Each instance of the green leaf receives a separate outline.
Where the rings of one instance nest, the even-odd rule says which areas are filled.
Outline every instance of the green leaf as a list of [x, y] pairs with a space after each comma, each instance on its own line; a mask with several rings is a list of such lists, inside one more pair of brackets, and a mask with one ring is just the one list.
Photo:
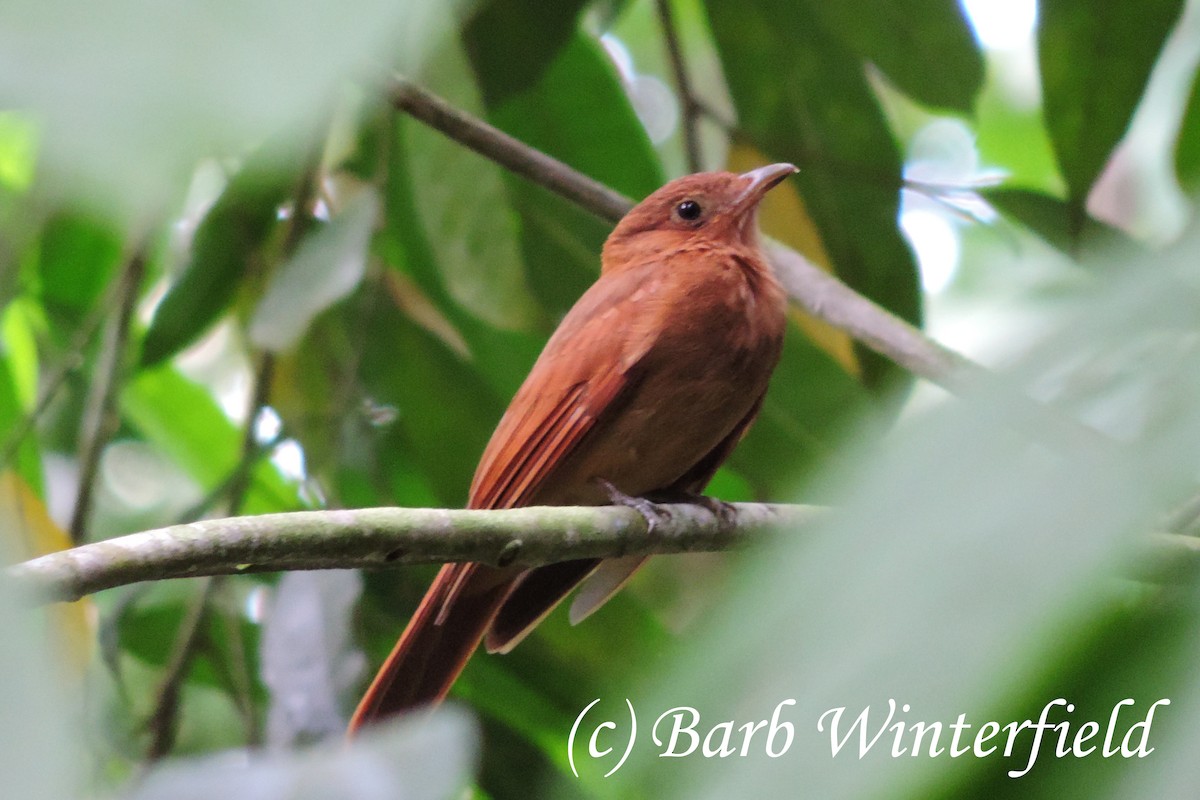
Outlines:
[[[422, 124], [401, 127], [409, 157], [408, 167], [417, 218], [421, 223], [447, 290], [459, 305], [495, 327], [516, 330], [526, 330], [538, 316], [538, 307], [526, 285], [520, 259], [518, 223], [505, 191], [503, 171], [499, 166]], [[469, 113], [481, 113], [477, 90], [462, 51], [448, 46], [429, 66], [428, 80], [433, 90]]]
[[411, 483], [410, 473], [415, 472], [435, 491], [440, 506], [454, 507], [464, 505], [476, 462], [504, 408], [500, 397], [489, 388], [474, 365], [403, 315], [391, 314], [379, 320], [365, 346], [360, 373], [367, 392], [375, 402], [396, 408], [399, 418], [381, 430], [375, 447], [384, 472], [396, 486]]
[[82, 314], [95, 305], [114, 274], [122, 255], [122, 241], [113, 229], [96, 218], [78, 213], [65, 212], [56, 215], [47, 222], [41, 234], [38, 270], [41, 301], [49, 307], [73, 314]]
[[[36, 347], [24, 301], [13, 301], [0, 315], [0, 448], [8, 447], [10, 434], [32, 409], [37, 393], [38, 360]], [[0, 464], [0, 472], [12, 465], [40, 497], [44, 491], [40, 449], [36, 435], [31, 431], [15, 451], [15, 464]]]
[[1180, 183], [1187, 192], [1194, 193], [1200, 188], [1200, 72], [1193, 79], [1192, 88], [1184, 114], [1176, 145], [1175, 168]]
[[295, 171], [281, 169], [267, 159], [254, 158], [235, 176], [208, 212], [196, 231], [186, 266], [158, 307], [143, 342], [141, 367], [153, 366], [169, 358], [200, 336], [227, 308], [276, 222], [278, 208], [295, 184]]
[[30, 116], [24, 113], [6, 110], [0, 112], [0, 185], [14, 192], [22, 192], [29, 187], [33, 179], [38, 143], [38, 132], [36, 124]]
[[48, 189], [75, 197], [85, 193], [98, 207], [133, 220], [157, 218], [200, 158], [228, 154], [283, 130], [301, 142], [347, 80], [379, 69], [384, 62], [412, 74], [450, 28], [465, 3], [442, 0], [359, 0], [351, 13], [338, 0], [261, 0], [252, 4], [234, 3], [149, 7], [141, 0], [114, 0], [99, 15], [87, 0], [8, 0], [0, 6], [0, 52], [6, 54], [0, 84], [6, 107], [26, 110], [44, 132], [39, 159], [49, 171], [63, 177]]
[[491, 108], [534, 85], [560, 50], [576, 34], [578, 17], [587, 0], [565, 0], [549, 3], [532, 0], [489, 0], [475, 13], [463, 32], [468, 54], [476, 74], [488, 76], [480, 84], [485, 104]]
[[1082, 245], [1093, 251], [1100, 250], [1118, 243], [1128, 244], [1129, 240], [1119, 231], [1099, 221], [1089, 217], [1084, 220], [1082, 232], [1075, 230], [1072, 208], [1066, 201], [1034, 190], [1014, 188], [990, 188], [979, 193], [991, 204], [1007, 216], [1026, 227], [1058, 250], [1066, 254], [1076, 256], [1080, 254]]
[[368, 248], [379, 206], [375, 192], [365, 188], [328, 224], [316, 228], [301, 242], [292, 256], [274, 272], [250, 323], [249, 338], [257, 346], [277, 353], [292, 347], [303, 334], [315, 316], [346, 296], [358, 285], [366, 268]]
[[[1151, 600], [1133, 607], [1099, 608], [1091, 630], [1073, 651], [1067, 651], [1048, 681], [1028, 686], [1024, 696], [997, 713], [1004, 719], [1038, 719], [1048, 700], [1059, 697], [1068, 700], [1074, 708], [1070, 713], [1060, 706], [1054, 710], [1051, 721], [1069, 723], [1069, 745], [1085, 720], [1094, 720], [1106, 727], [1114, 708], [1121, 702], [1132, 698], [1136, 705], [1122, 709], [1116, 744], [1134, 719], [1144, 719], [1151, 704], [1162, 698], [1172, 699], [1172, 705], [1157, 708], [1151, 734], [1161, 733], [1178, 707], [1193, 671], [1195, 646], [1180, 647], [1181, 642], [1190, 641], [1200, 621], [1193, 603]], [[1099, 749], [1089, 757], [1047, 758], [1043, 749], [1034, 769], [1017, 781], [1008, 775], [1009, 770], [1020, 770], [1029, 762], [1030, 740], [1018, 740], [1012, 761], [977, 760], [958, 782], [943, 781], [945, 800], [977, 797], [992, 800], [1085, 796], [1092, 798], [1168, 796], [1158, 793], [1129, 792], [1121, 780], [1121, 772], [1129, 766], [1123, 758], [1103, 758]], [[1090, 744], [1102, 746], [1103, 729]], [[918, 797], [938, 797], [934, 792], [922, 792]], [[1152, 734], [1149, 745], [1154, 746], [1160, 741]]]
[[984, 72], [982, 56], [959, 3], [954, 0], [903, 0], [880, 3], [852, 2], [829, 2], [818, 0], [802, 4], [851, 50], [883, 71], [896, 86], [919, 102], [969, 113], [983, 82]]
[[[398, 117], [387, 153], [387, 169], [385, 183], [385, 227], [377, 241], [377, 249], [386, 264], [414, 282], [425, 300], [433, 305], [453, 330], [465, 340], [471, 360], [483, 378], [501, 395], [511, 396], [534, 361], [548, 333], [540, 330], [530, 332], [501, 328], [475, 313], [452, 294], [427, 230], [422, 224], [417, 208], [418, 198], [411, 179], [411, 162], [421, 154], [407, 148], [406, 128], [415, 123]], [[504, 295], [496, 294], [493, 300], [498, 300]]]
[[867, 390], [790, 322], [781, 361], [774, 374], [759, 418], [732, 455], [728, 464], [750, 482], [755, 500], [775, 500], [793, 495], [803, 479], [837, 451], [843, 427], [861, 416], [870, 400]]
[[1077, 234], [1082, 230], [1087, 194], [1128, 126], [1164, 41], [1181, 12], [1182, 0], [1116, 0], [1099, 4], [1085, 0], [1043, 0], [1039, 5], [1038, 49], [1045, 119], [1060, 168], [1068, 186], [1072, 233]]
[[[921, 316], [919, 282], [915, 261], [896, 225], [902, 169], [900, 155], [864, 73], [862, 60], [811, 20], [802, 5], [778, 0], [766, 0], [752, 5], [708, 2], [706, 8], [744, 134], [774, 160], [794, 162], [801, 170], [796, 177], [806, 207], [818, 229], [836, 274], [853, 288], [911, 322], [919, 323]], [[885, 376], [898, 374], [893, 364], [859, 347], [867, 386], [882, 388]]]
[[[509, 134], [633, 198], [642, 198], [665, 182], [661, 166], [611, 63], [593, 39], [578, 33], [565, 46], [537, 83], [500, 105], [489, 108], [489, 120]], [[521, 245], [532, 288], [554, 317], [561, 316], [598, 276], [600, 248], [612, 225], [527, 182], [510, 176], [508, 185], [521, 218]], [[485, 87], [494, 80], [500, 64], [479, 66], [478, 78]]]
[[[230, 476], [241, 456], [241, 432], [225, 414], [207, 389], [185, 378], [171, 367], [143, 371], [132, 378], [125, 387], [120, 400], [123, 415], [149, 441], [157, 446], [205, 488], [213, 488]], [[296, 488], [283, 479], [272, 463], [265, 461], [252, 470], [253, 477], [243, 505], [243, 513], [250, 514], [295, 510], [304, 506], [298, 497]]]

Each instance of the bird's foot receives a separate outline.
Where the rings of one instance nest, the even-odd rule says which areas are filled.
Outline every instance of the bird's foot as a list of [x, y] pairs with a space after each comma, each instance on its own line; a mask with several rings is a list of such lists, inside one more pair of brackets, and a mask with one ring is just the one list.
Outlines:
[[721, 530], [728, 530], [736, 524], [738, 515], [736, 507], [732, 504], [722, 500], [695, 492], [674, 490], [660, 497], [654, 497], [660, 502], [667, 502], [697, 505], [710, 512], [717, 521]]
[[608, 480], [601, 478], [596, 478], [597, 483], [602, 487], [612, 504], [628, 507], [638, 511], [647, 522], [648, 533], [653, 533], [660, 523], [668, 521], [671, 517], [670, 511], [645, 497], [635, 497], [622, 492]]

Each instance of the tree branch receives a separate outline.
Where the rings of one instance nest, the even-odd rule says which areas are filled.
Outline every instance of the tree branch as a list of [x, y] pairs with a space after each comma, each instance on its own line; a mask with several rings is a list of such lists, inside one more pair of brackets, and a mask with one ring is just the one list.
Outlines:
[[[859, 294], [832, 275], [821, 270], [798, 253], [776, 242], [767, 247], [774, 267], [793, 300], [812, 315], [830, 323], [907, 370], [953, 392], [962, 392], [969, 380], [987, 374], [987, 369], [929, 338], [923, 332]], [[559, 194], [604, 219], [616, 222], [633, 206], [632, 200], [490, 125], [463, 112], [406, 79], [396, 77], [386, 88], [391, 104], [460, 143], [533, 182]]]
[[297, 512], [207, 520], [128, 535], [46, 555], [8, 568], [8, 575], [33, 591], [40, 601], [71, 601], [96, 591], [145, 580], [304, 569], [384, 567], [453, 561], [477, 561], [498, 565], [517, 563], [531, 566], [583, 558], [643, 554], [722, 550], [756, 537], [775, 525], [804, 526], [820, 516], [821, 508], [791, 505], [737, 504], [737, 524], [723, 528], [705, 508], [686, 504], [665, 506], [671, 513], [649, 535], [644, 517], [625, 507], [537, 507], [497, 511], [390, 508]]
[[[1019, 415], [1023, 424], [1045, 441], [1095, 449], [1109, 448], [1115, 443], [1093, 429], [1038, 402], [1002, 383], [990, 370], [930, 338], [919, 329], [865, 297], [794, 250], [769, 240], [766, 248], [773, 267], [792, 300], [811, 315], [834, 326], [901, 367], [958, 395], [983, 388], [1006, 400]], [[449, 137], [527, 179], [557, 193], [606, 220], [616, 222], [633, 206], [632, 201], [602, 184], [484, 122], [461, 111], [402, 77], [394, 77], [386, 87], [390, 103]]]
[[[804, 534], [830, 510], [818, 506], [738, 503], [734, 525], [723, 525], [705, 508], [692, 504], [663, 506], [671, 513], [650, 533], [640, 512], [621, 506], [579, 507], [534, 507], [504, 510], [459, 510], [392, 508], [295, 512], [207, 520], [128, 535], [49, 554], [9, 567], [5, 574], [41, 602], [73, 601], [93, 592], [142, 581], [203, 576], [313, 569], [378, 568], [417, 564], [472, 561], [501, 566], [512, 564], [534, 566], [574, 559], [727, 550], [760, 538], [781, 526]], [[1170, 583], [1200, 571], [1200, 537], [1155, 531], [1140, 539], [1127, 572], [1137, 580]]]

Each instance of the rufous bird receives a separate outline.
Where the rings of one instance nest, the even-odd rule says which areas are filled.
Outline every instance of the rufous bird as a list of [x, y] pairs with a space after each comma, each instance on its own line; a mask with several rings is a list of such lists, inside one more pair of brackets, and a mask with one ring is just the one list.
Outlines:
[[[691, 175], [669, 182], [624, 215], [603, 245], [601, 275], [564, 317], [501, 419], [482, 456], [470, 489], [468, 508], [497, 509], [538, 505], [601, 505], [644, 498], [695, 500], [755, 420], [780, 353], [786, 324], [786, 298], [760, 247], [755, 211], [767, 191], [798, 170], [790, 164], [773, 164], [742, 174], [716, 172]], [[587, 579], [571, 609], [571, 622], [579, 622], [619, 590], [646, 558], [640, 557], [577, 560], [531, 568], [464, 563], [444, 565], [349, 723], [351, 733], [373, 720], [443, 699], [481, 640], [489, 652], [506, 652], [523, 639], [573, 588]]]

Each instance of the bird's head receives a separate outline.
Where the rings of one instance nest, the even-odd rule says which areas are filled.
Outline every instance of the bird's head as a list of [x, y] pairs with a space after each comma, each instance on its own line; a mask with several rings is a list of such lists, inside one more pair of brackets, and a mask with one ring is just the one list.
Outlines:
[[693, 174], [671, 181], [644, 199], [624, 216], [606, 240], [602, 259], [605, 271], [636, 256], [641, 259], [661, 252], [710, 245], [757, 248], [756, 210], [767, 191], [798, 170], [793, 164], [779, 163], [758, 168], [745, 173], [715, 172]]

